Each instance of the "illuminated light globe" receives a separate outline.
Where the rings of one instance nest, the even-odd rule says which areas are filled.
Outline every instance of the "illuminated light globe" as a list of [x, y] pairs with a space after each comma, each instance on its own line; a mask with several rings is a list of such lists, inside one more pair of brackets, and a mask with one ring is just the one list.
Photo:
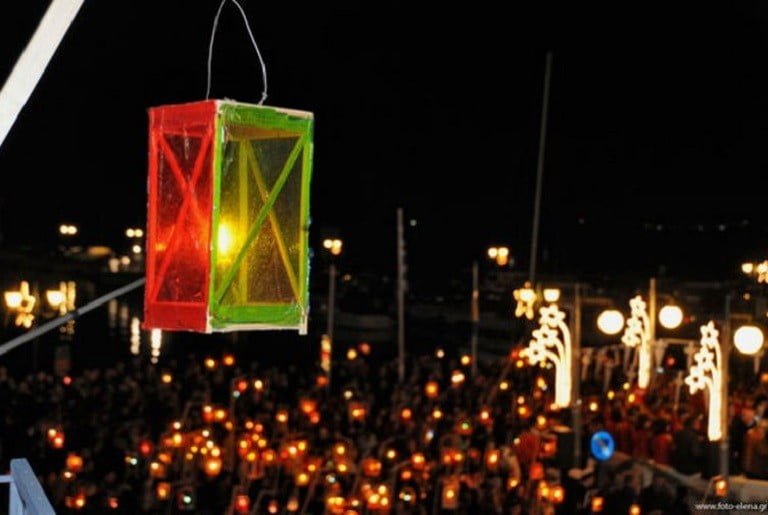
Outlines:
[[604, 310], [599, 316], [597, 320], [597, 325], [600, 331], [608, 335], [615, 335], [622, 331], [624, 324], [624, 316], [619, 310]]
[[759, 327], [748, 325], [739, 327], [734, 334], [734, 343], [739, 352], [746, 355], [754, 355], [762, 348], [764, 341], [764, 335]]
[[667, 329], [674, 329], [680, 326], [683, 320], [683, 313], [680, 307], [673, 305], [666, 305], [659, 312], [659, 321], [662, 326]]
[[[306, 335], [308, 315], [309, 252], [308, 241], [310, 180], [312, 167], [313, 113], [219, 100], [156, 107], [149, 110], [149, 173], [146, 254], [145, 329], [180, 330], [200, 332], [273, 329], [294, 329]], [[341, 241], [330, 246], [341, 250]]]
[[560, 299], [561, 293], [560, 289], [556, 288], [545, 288], [543, 291], [543, 296], [545, 301], [551, 303], [555, 303]]

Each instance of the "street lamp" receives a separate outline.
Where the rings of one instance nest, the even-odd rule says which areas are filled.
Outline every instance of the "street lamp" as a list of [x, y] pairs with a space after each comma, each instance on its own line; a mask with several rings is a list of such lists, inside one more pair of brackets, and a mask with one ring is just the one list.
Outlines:
[[768, 283], [768, 260], [765, 260], [759, 263], [746, 262], [741, 265], [741, 269], [744, 274], [750, 276], [755, 276], [758, 283]]
[[605, 334], [610, 335], [616, 335], [624, 328], [624, 316], [620, 311], [613, 309], [609, 309], [604, 311], [598, 316], [597, 323], [598, 329]]
[[505, 246], [494, 247], [495, 246], [488, 249], [487, 254], [490, 259], [495, 261], [498, 266], [507, 266], [509, 263], [510, 252], [509, 248]]
[[680, 307], [676, 305], [671, 304], [663, 307], [659, 312], [659, 321], [662, 326], [667, 329], [676, 329], [682, 323], [683, 317], [683, 313]]
[[751, 325], [745, 325], [738, 328], [734, 334], [734, 345], [740, 353], [751, 356], [757, 354], [763, 346], [764, 338], [763, 332], [759, 327]]
[[77, 234], [78, 230], [77, 226], [69, 224], [61, 224], [59, 227], [59, 233], [63, 236], [73, 236]]

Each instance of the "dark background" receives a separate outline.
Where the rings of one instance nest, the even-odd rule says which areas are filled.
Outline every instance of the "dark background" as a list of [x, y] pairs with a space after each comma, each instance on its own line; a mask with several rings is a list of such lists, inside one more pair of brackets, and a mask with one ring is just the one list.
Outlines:
[[[509, 243], [519, 268], [527, 268], [545, 50], [555, 51], [542, 216], [542, 272], [584, 274], [598, 272], [642, 276], [653, 273], [714, 278], [736, 275], [741, 259], [763, 257], [767, 225], [765, 204], [768, 127], [768, 5], [758, 2], [676, 6], [647, 3], [586, 7], [538, 3], [535, 9], [476, 1], [453, 8], [440, 3], [422, 14], [407, 2], [261, 2], [242, 0], [267, 63], [270, 88], [267, 104], [315, 111], [317, 125], [312, 207], [314, 244], [334, 227], [345, 241], [346, 266], [392, 273], [395, 259], [395, 207], [402, 206], [417, 225], [409, 228], [409, 255], [412, 272], [440, 282], [482, 255], [488, 243]], [[84, 242], [118, 244], [127, 225], [143, 224], [146, 206], [146, 110], [149, 106], [198, 100], [205, 95], [207, 45], [218, 0], [87, 0], [29, 102], [0, 151], [0, 229], [6, 246], [51, 244], [61, 221], [79, 224]], [[258, 63], [236, 8], [226, 6], [214, 50], [213, 96], [257, 102], [262, 88]], [[0, 78], [7, 76], [49, 3], [45, 0], [28, 0], [4, 4], [0, 16]]]

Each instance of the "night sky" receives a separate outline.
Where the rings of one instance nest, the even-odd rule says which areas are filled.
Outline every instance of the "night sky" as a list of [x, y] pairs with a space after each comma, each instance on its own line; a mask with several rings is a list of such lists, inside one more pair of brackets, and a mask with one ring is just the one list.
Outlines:
[[[417, 225], [409, 230], [409, 256], [418, 272], [446, 278], [482, 254], [488, 243], [509, 243], [520, 268], [527, 268], [545, 53], [552, 48], [554, 59], [542, 215], [543, 273], [580, 274], [599, 272], [645, 276], [655, 272], [713, 278], [734, 275], [742, 258], [764, 256], [768, 220], [764, 198], [768, 181], [768, 5], [758, 2], [679, 7], [645, 2], [605, 8], [539, 3], [534, 12], [510, 3], [511, 15], [500, 13], [495, 3], [471, 2], [454, 9], [442, 3], [421, 14], [408, 2], [261, 2], [242, 0], [267, 63], [270, 89], [267, 104], [309, 110], [316, 113], [316, 148], [312, 198], [313, 240], [334, 227], [345, 241], [345, 260], [350, 267], [392, 271], [395, 257], [395, 207], [402, 206]], [[6, 246], [51, 243], [62, 220], [80, 224], [85, 242], [119, 243], [126, 226], [145, 222], [147, 107], [198, 100], [205, 96], [207, 44], [218, 0], [87, 0], [32, 97], [0, 151], [0, 225]], [[259, 65], [237, 11], [228, 5], [223, 15], [214, 53], [213, 96], [256, 102], [262, 89]], [[27, 0], [4, 4], [0, 18], [0, 77], [7, 76], [49, 2]]]

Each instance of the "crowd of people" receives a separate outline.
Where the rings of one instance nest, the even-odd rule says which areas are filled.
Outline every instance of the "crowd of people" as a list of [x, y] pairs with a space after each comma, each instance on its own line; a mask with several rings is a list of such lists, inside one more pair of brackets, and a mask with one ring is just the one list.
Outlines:
[[[397, 362], [374, 356], [369, 345], [360, 343], [335, 360], [330, 376], [322, 370], [266, 367], [262, 363], [239, 361], [236, 354], [209, 356], [190, 355], [153, 365], [141, 358], [60, 378], [43, 372], [15, 379], [0, 367], [1, 453], [4, 468], [12, 457], [28, 457], [57, 511], [139, 513], [143, 512], [248, 513], [541, 513], [629, 513], [636, 506], [644, 513], [688, 513], [689, 492], [658, 475], [648, 485], [631, 469], [606, 473], [589, 455], [589, 436], [602, 429], [614, 435], [617, 450], [641, 461], [673, 466], [682, 474], [701, 474], [707, 466], [702, 426], [703, 403], [696, 397], [676, 408], [671, 381], [645, 394], [622, 384], [607, 392], [589, 383], [583, 384], [582, 461], [572, 463], [562, 428], [571, 425], [571, 411], [554, 407], [546, 369], [504, 359], [473, 374], [469, 356], [449, 355], [442, 349], [411, 359], [404, 382], [398, 379]], [[733, 469], [754, 477], [765, 477], [768, 445], [762, 419], [767, 398], [737, 394], [731, 404], [737, 415], [731, 423]]]

